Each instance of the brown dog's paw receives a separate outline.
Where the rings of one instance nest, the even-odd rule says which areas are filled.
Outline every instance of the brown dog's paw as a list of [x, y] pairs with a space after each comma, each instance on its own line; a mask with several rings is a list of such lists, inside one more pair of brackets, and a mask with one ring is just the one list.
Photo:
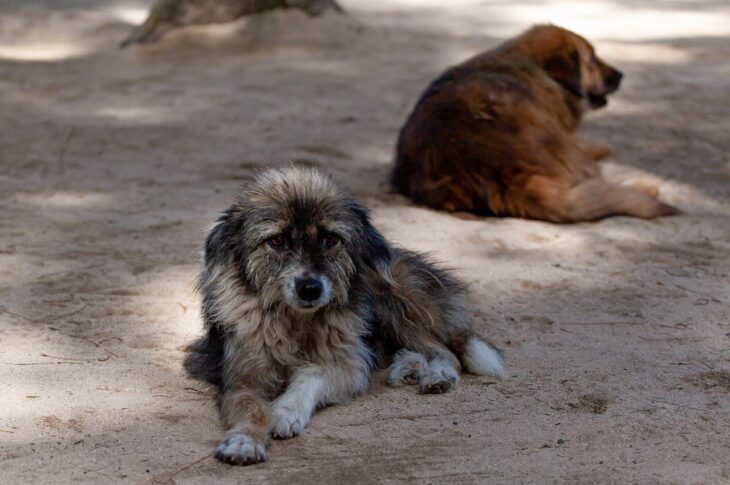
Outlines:
[[681, 210], [671, 205], [664, 203], [660, 202], [657, 217], [677, 215], [682, 214]]
[[592, 159], [597, 161], [605, 159], [611, 156], [612, 152], [611, 148], [606, 145], [598, 144], [591, 144], [587, 147], [589, 152]]
[[660, 217], [676, 215], [682, 213], [679, 209], [668, 204], [659, 201], [655, 199], [649, 199], [636, 207], [636, 216], [647, 219], [651, 219]]
[[642, 192], [654, 198], [658, 197], [660, 190], [656, 185], [646, 182], [641, 181], [632, 184], [631, 187], [638, 191]]

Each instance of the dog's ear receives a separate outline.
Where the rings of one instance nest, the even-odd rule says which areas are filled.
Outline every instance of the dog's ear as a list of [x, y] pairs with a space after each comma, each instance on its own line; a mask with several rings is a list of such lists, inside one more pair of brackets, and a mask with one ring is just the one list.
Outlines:
[[211, 269], [214, 267], [227, 267], [235, 262], [244, 260], [244, 247], [240, 240], [240, 236], [243, 228], [243, 216], [235, 205], [224, 212], [210, 231], [206, 239], [204, 249], [204, 262], [207, 269]]
[[368, 222], [367, 226], [364, 233], [364, 244], [365, 248], [364, 259], [367, 265], [374, 269], [382, 279], [392, 285], [394, 282], [392, 274], [392, 254], [391, 249], [382, 234]]
[[564, 89], [578, 97], [585, 97], [585, 93], [582, 84], [580, 59], [580, 55], [577, 49], [572, 49], [569, 51], [564, 51], [556, 54], [549, 58], [545, 64], [544, 68], [548, 75], [560, 84]]
[[370, 222], [367, 209], [358, 204], [353, 206], [353, 211], [357, 216], [361, 224], [361, 230], [359, 239], [355, 245], [363, 262], [377, 273], [383, 280], [392, 285], [395, 284], [393, 279], [391, 270], [392, 266], [392, 251], [388, 243], [384, 237]]

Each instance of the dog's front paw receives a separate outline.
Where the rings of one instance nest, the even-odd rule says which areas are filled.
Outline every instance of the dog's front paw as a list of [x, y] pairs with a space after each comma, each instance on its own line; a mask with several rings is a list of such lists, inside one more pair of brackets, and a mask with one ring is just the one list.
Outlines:
[[258, 441], [247, 435], [243, 434], [232, 434], [223, 441], [217, 448], [215, 454], [216, 458], [223, 462], [235, 465], [250, 465], [266, 461], [268, 457], [267, 447], [265, 443]]
[[286, 439], [295, 437], [301, 435], [308, 421], [306, 418], [293, 411], [285, 409], [275, 409], [272, 431], [273, 437], [279, 439]]

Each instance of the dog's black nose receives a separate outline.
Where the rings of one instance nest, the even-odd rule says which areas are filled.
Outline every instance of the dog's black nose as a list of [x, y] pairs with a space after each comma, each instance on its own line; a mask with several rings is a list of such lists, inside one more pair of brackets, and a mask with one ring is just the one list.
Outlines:
[[295, 286], [297, 294], [301, 300], [309, 302], [315, 301], [321, 296], [323, 289], [322, 283], [318, 279], [310, 278], [305, 278], [297, 281]]
[[610, 91], [614, 91], [618, 88], [623, 77], [623, 73], [617, 69], [613, 69], [611, 73], [606, 81], [606, 88]]

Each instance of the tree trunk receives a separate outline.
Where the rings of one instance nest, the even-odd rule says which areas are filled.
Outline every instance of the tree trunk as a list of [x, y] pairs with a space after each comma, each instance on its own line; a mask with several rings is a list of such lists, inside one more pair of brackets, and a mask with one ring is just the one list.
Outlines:
[[137, 43], [144, 43], [153, 41], [158, 39], [168, 31], [180, 26], [230, 22], [244, 16], [275, 9], [297, 8], [303, 10], [311, 16], [317, 16], [330, 8], [339, 13], [344, 13], [342, 7], [334, 0], [159, 0], [157, 4], [153, 7], [144, 23], [137, 27], [133, 31], [120, 45], [124, 47]]

